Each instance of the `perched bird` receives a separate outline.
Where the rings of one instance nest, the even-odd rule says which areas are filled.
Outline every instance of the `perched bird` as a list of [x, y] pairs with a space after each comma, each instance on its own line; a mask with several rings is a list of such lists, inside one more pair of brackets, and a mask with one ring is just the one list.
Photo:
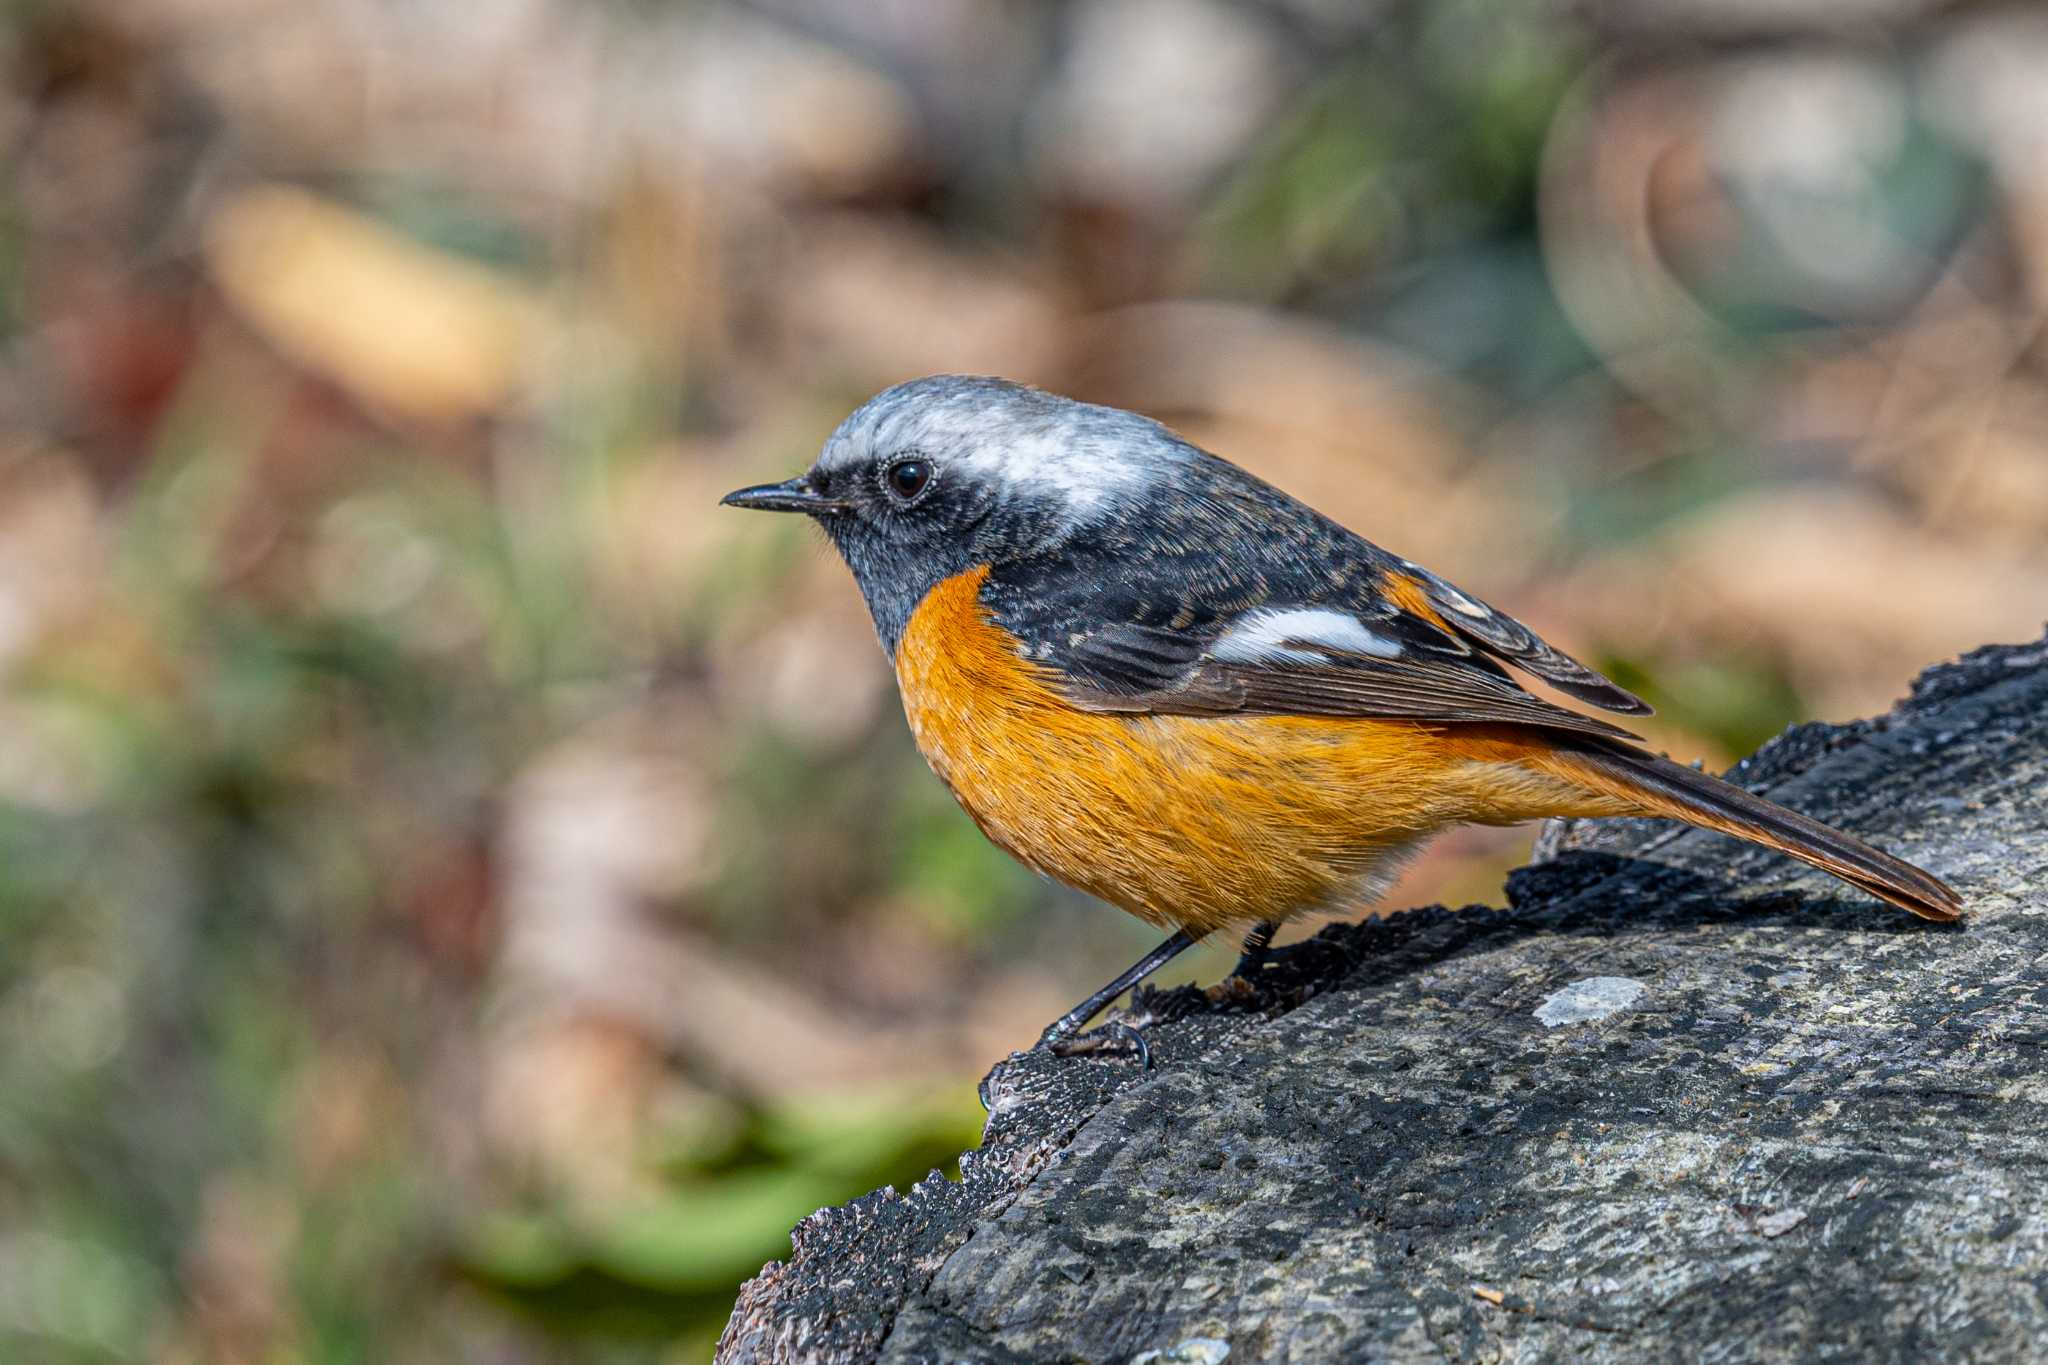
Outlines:
[[1048, 1027], [1039, 1043], [1064, 1052], [1143, 1042], [1121, 1025], [1074, 1040], [1093, 1015], [1178, 953], [1219, 929], [1247, 930], [1241, 973], [1256, 968], [1276, 927], [1295, 916], [1370, 903], [1428, 837], [1458, 823], [1506, 825], [1553, 816], [1650, 816], [1680, 820], [1775, 848], [1928, 920], [1956, 919], [1959, 896], [1933, 875], [1834, 829], [1642, 748], [1628, 731], [1529, 694], [1511, 668], [1609, 713], [1649, 714], [1648, 705], [1485, 603], [1146, 418], [992, 378], [935, 376], [889, 388], [845, 419], [805, 474], [726, 495], [728, 505], [812, 516], [850, 565], [896, 673], [907, 718], [923, 756], [989, 838], [1028, 866], [1173, 932], [1162, 945]]

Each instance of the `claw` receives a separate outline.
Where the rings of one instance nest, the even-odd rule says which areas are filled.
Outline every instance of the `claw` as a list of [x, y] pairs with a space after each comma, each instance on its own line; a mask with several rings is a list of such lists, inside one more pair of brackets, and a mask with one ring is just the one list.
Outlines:
[[[1110, 1022], [1089, 1034], [1078, 1034], [1078, 1030], [1119, 996], [1135, 988], [1161, 966], [1197, 942], [1199, 935], [1181, 928], [1114, 980], [1046, 1027], [1037, 1046], [1063, 1057], [1117, 1049], [1128, 1050], [1148, 1070], [1152, 1065], [1151, 1049], [1137, 1029], [1127, 1022]], [[990, 1083], [1005, 1063], [992, 1070], [978, 1085], [977, 1092], [985, 1110], [991, 1110]], [[1134, 992], [1133, 1007], [1137, 1008], [1141, 997]], [[1023, 1054], [1011, 1053], [1012, 1062]]]
[[990, 1096], [990, 1085], [1004, 1069], [1026, 1055], [1022, 1052], [1013, 1050], [1004, 1061], [998, 1063], [987, 1072], [977, 1085], [977, 1095], [985, 1112], [992, 1112], [993, 1107]]
[[[1085, 1033], [1043, 1037], [1033, 1051], [1043, 1050], [1061, 1058], [1106, 1054], [1128, 1054], [1138, 1061], [1142, 1070], [1149, 1071], [1154, 1065], [1150, 1047], [1140, 1030], [1125, 1022], [1113, 1020]], [[1028, 1055], [1014, 1050], [1005, 1061], [998, 1064], [978, 1082], [977, 1095], [985, 1112], [992, 1112], [991, 1085], [1005, 1067]]]
[[1152, 1055], [1148, 1043], [1137, 1029], [1122, 1021], [1111, 1021], [1083, 1034], [1051, 1041], [1048, 1048], [1056, 1056], [1069, 1057], [1127, 1050], [1135, 1056], [1144, 1071], [1152, 1068]]

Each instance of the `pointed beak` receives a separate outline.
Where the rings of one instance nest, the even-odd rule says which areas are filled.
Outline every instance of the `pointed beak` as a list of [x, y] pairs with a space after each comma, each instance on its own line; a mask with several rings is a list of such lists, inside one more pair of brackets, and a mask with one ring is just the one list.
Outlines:
[[783, 482], [759, 485], [740, 489], [723, 496], [721, 505], [764, 511], [828, 514], [847, 510], [848, 504], [842, 501], [823, 497], [814, 491], [801, 475]]

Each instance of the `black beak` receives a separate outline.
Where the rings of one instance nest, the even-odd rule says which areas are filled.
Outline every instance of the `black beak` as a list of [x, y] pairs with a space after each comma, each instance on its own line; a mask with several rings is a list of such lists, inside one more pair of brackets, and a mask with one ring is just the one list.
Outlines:
[[814, 514], [826, 514], [848, 510], [847, 502], [822, 497], [810, 487], [801, 476], [780, 483], [764, 484], [740, 489], [723, 496], [721, 505], [757, 510]]

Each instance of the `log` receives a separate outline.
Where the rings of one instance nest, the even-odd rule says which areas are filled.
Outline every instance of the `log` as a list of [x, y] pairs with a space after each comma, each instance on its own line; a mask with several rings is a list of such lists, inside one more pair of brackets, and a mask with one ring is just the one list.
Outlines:
[[1507, 910], [1426, 908], [1329, 928], [1286, 961], [1268, 995], [1187, 988], [1142, 997], [1156, 1063], [1032, 1054], [996, 1070], [983, 1146], [961, 1158], [961, 1180], [931, 1179], [810, 1215], [793, 1233], [793, 1255], [745, 1285], [718, 1351], [724, 1362], [869, 1361], [1784, 1360], [2038, 1359], [2048, 1334], [2048, 639], [1986, 649], [1922, 675], [1908, 699], [1877, 721], [1795, 727], [1736, 768], [1733, 779], [1919, 862], [1962, 890], [1969, 910], [1959, 926], [1931, 925], [1877, 904], [1794, 862], [1715, 835], [1639, 821], [1546, 830], [1536, 864], [1512, 874]]

